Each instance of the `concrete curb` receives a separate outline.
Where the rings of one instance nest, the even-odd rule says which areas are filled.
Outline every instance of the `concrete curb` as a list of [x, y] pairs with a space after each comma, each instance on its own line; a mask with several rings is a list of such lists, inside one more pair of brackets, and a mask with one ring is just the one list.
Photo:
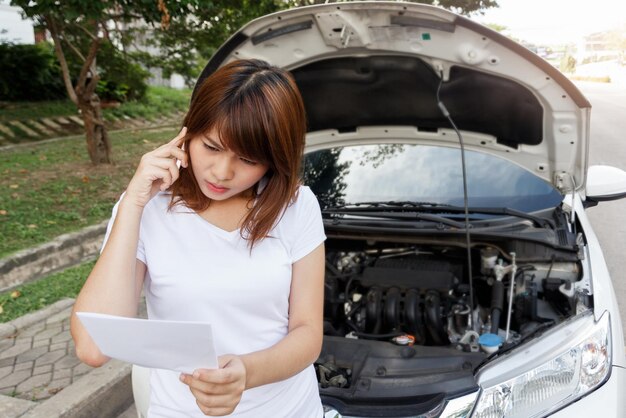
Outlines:
[[101, 367], [90, 372], [51, 398], [38, 405], [19, 418], [91, 418], [95, 417], [106, 418], [113, 418], [125, 411], [133, 402], [131, 375], [132, 365], [113, 359]]
[[36, 323], [44, 320], [50, 316], [62, 311], [68, 307], [73, 305], [75, 300], [70, 298], [66, 298], [58, 301], [55, 303], [45, 308], [25, 315], [15, 319], [7, 323], [0, 324], [0, 339], [3, 339], [12, 336], [22, 329]]
[[62, 235], [49, 242], [36, 247], [18, 252], [0, 261], [0, 291], [5, 291], [19, 285], [84, 262], [98, 254], [106, 229], [108, 220], [96, 225], [87, 227], [77, 232]]
[[36, 402], [12, 397], [4, 395], [0, 395], [0, 411], [4, 414], [3, 417], [8, 418], [20, 417], [28, 411], [36, 406]]

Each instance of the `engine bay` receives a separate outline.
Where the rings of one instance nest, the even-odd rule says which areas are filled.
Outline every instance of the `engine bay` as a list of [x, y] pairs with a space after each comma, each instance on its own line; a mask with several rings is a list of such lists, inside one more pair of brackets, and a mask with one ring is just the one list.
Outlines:
[[[492, 242], [476, 241], [470, 249], [471, 261], [465, 246], [451, 241], [412, 244], [380, 240], [330, 238], [326, 244], [325, 296], [324, 301], [324, 341], [321, 355], [315, 365], [321, 394], [325, 403], [349, 410], [350, 414], [359, 415], [361, 399], [370, 414], [376, 398], [387, 399], [392, 394], [397, 400], [398, 415], [408, 405], [427, 407], [441, 401], [441, 397], [462, 394], [477, 388], [473, 375], [479, 366], [585, 309], [590, 308], [592, 303], [578, 252], [553, 249], [541, 244], [512, 239]], [[394, 412], [386, 408], [385, 416], [394, 416]]]

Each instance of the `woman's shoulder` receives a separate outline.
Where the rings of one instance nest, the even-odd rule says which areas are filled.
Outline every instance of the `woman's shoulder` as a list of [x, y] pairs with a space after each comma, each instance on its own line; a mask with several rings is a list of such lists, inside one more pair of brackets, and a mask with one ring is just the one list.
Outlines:
[[299, 212], [301, 212], [303, 208], [307, 208], [314, 204], [317, 205], [317, 199], [309, 187], [304, 185], [300, 185], [294, 194], [293, 198], [291, 200], [288, 204], [285, 209], [285, 215], [289, 214], [293, 216]]
[[297, 222], [298, 218], [305, 216], [313, 210], [319, 210], [319, 205], [316, 197], [308, 186], [300, 185], [297, 190], [294, 196], [285, 209], [282, 219], [288, 222]]
[[309, 204], [314, 201], [317, 201], [317, 198], [311, 190], [309, 186], [303, 185], [301, 184], [298, 188], [294, 197], [291, 203], [292, 205], [297, 204]]
[[294, 199], [285, 212], [279, 223], [277, 230], [276, 237], [282, 240], [289, 252], [292, 262], [305, 255], [316, 246], [325, 238], [324, 234], [323, 223], [319, 204], [316, 197], [309, 187], [305, 186], [300, 186]]

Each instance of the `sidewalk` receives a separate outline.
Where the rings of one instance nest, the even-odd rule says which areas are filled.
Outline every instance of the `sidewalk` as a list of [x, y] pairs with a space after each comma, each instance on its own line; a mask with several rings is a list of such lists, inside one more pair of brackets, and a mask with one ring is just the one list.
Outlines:
[[91, 367], [81, 363], [74, 353], [74, 347], [69, 331], [69, 317], [73, 300], [67, 299], [59, 302], [46, 312], [49, 316], [40, 315], [42, 319], [11, 334], [7, 335], [12, 329], [7, 330], [4, 337], [0, 342], [0, 394], [30, 401], [41, 401], [49, 398], [90, 371]]
[[[130, 380], [131, 365], [111, 359], [104, 367], [94, 369], [80, 362], [74, 351], [74, 345], [69, 332], [69, 317], [74, 299], [64, 299], [40, 311], [26, 315], [6, 324], [0, 324], [0, 417], [5, 418], [80, 418], [84, 417], [121, 418], [136, 418], [132, 398], [132, 392]], [[140, 310], [145, 313], [145, 305]]]

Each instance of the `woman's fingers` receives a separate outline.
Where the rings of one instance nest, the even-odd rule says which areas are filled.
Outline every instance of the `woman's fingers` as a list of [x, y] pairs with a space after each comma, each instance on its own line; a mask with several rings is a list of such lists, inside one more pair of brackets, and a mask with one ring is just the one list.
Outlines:
[[174, 159], [164, 158], [157, 158], [153, 157], [146, 159], [143, 163], [143, 167], [139, 167], [136, 177], [139, 176], [138, 180], [142, 178], [146, 180], [145, 186], [140, 186], [141, 188], [146, 187], [150, 190], [150, 198], [155, 194], [157, 190], [165, 191], [179, 178], [180, 172]]
[[153, 169], [149, 171], [148, 175], [152, 185], [153, 190], [154, 186], [158, 186], [161, 191], [165, 190], [173, 183], [171, 174], [169, 170], [158, 167], [154, 167]]
[[213, 376], [208, 378], [212, 381], [207, 382], [189, 375], [181, 375], [181, 380], [188, 385], [191, 392], [195, 398], [198, 405], [201, 410], [205, 415], [220, 416], [230, 414], [238, 405], [242, 395], [244, 387], [237, 380], [233, 381], [224, 376]]
[[163, 191], [168, 189], [172, 184], [178, 180], [180, 174], [179, 169], [179, 168], [174, 160], [170, 160], [170, 162], [168, 166], [168, 170], [170, 174], [170, 177], [171, 181], [162, 189]]
[[162, 145], [154, 150], [143, 155], [136, 172], [127, 189], [127, 194], [134, 196], [136, 203], [140, 206], [144, 206], [159, 190], [164, 191], [168, 189], [179, 177], [180, 166], [184, 167], [188, 167], [188, 158], [186, 152], [180, 148], [185, 141], [187, 130], [184, 126], [176, 137], [167, 143]]
[[211, 416], [224, 416], [232, 413], [238, 404], [240, 398], [234, 399], [230, 396], [224, 395], [217, 396], [213, 395], [209, 396], [192, 389], [192, 393], [196, 399], [196, 403], [203, 414]]
[[186, 138], [187, 128], [183, 127], [179, 133], [168, 145], [173, 147], [172, 151], [172, 155], [180, 162], [178, 166], [179, 168], [181, 164], [185, 169], [187, 166], [187, 156], [185, 152], [180, 148], [183, 146], [185, 138]]
[[178, 146], [182, 145], [184, 139], [187, 132], [187, 128], [183, 127], [176, 137], [175, 137], [168, 143], [173, 145], [178, 147]]
[[[178, 146], [171, 142], [166, 144], [165, 144], [153, 151], [155, 157], [164, 158], [170, 158], [175, 159], [181, 161], [181, 165], [184, 167], [187, 167], [187, 153]], [[182, 145], [182, 142], [179, 144]]]
[[207, 415], [226, 415], [232, 412], [240, 402], [245, 387], [246, 377], [246, 371], [244, 363], [238, 356], [232, 355], [224, 355], [219, 358], [220, 369], [196, 369], [192, 375], [182, 374], [180, 376], [181, 381], [188, 385], [198, 404], [203, 413]]
[[180, 149], [182, 148], [175, 147], [175, 148], [171, 150], [171, 155], [178, 161], [180, 161], [181, 165], [186, 168], [188, 165], [188, 157], [184, 150]]

